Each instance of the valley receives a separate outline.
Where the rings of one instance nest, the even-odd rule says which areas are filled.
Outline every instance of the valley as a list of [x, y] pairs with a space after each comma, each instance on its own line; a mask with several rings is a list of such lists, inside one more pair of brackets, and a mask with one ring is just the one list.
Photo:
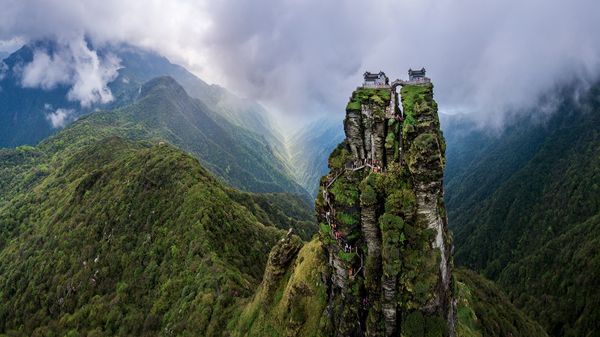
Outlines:
[[[261, 103], [236, 96], [221, 86], [209, 84], [158, 54], [128, 45], [103, 46], [93, 52], [118, 57], [119, 69], [107, 84], [112, 100], [85, 105], [68, 97], [72, 88], [63, 84], [44, 88], [24, 86], [22, 70], [41, 51], [57, 58], [61, 44], [51, 40], [38, 40], [4, 56], [0, 98], [0, 336], [359, 336], [448, 337], [526, 336], [530, 337], [595, 336], [600, 329], [600, 291], [596, 281], [600, 273], [600, 180], [599, 85], [565, 84], [542, 96], [532, 110], [518, 115], [495, 133], [478, 127], [467, 118], [439, 114], [433, 84], [423, 70], [409, 70], [409, 80], [390, 81], [384, 73], [364, 73], [364, 83], [351, 93], [343, 118], [326, 117], [299, 127], [294, 134], [284, 136]], [[548, 97], [552, 97], [552, 111], [542, 111]]]

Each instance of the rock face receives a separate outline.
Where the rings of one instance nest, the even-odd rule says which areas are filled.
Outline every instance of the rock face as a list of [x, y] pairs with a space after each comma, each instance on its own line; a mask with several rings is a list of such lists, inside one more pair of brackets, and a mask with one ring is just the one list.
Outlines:
[[400, 92], [402, 109], [398, 106], [399, 98], [395, 87], [371, 88], [359, 88], [353, 93], [347, 106], [344, 127], [346, 138], [333, 152], [329, 159], [330, 173], [321, 179], [321, 189], [315, 204], [320, 224], [320, 239], [326, 251], [330, 272], [328, 288], [328, 315], [335, 336], [455, 336], [455, 305], [453, 290], [451, 240], [448, 232], [443, 197], [443, 177], [445, 145], [437, 114], [437, 105], [433, 99], [433, 84], [427, 83], [418, 85], [404, 84]]

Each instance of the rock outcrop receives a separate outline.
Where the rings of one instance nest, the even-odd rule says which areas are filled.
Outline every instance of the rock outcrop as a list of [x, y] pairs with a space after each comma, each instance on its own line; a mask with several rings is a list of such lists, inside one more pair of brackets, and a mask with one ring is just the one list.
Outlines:
[[402, 109], [398, 105], [399, 99], [395, 87], [359, 88], [353, 93], [347, 106], [344, 127], [346, 138], [332, 153], [329, 160], [330, 173], [321, 179], [321, 189], [316, 202], [316, 208], [320, 225], [320, 239], [325, 249], [330, 269], [328, 288], [328, 316], [335, 336], [455, 336], [455, 308], [452, 273], [451, 240], [448, 230], [443, 198], [443, 177], [445, 144], [440, 129], [432, 83], [423, 83], [418, 85], [404, 84], [400, 92]]

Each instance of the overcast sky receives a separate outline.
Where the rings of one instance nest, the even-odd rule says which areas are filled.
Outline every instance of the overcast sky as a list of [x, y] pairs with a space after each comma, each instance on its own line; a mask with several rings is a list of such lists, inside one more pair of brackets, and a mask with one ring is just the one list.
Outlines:
[[[84, 97], [85, 90], [96, 90], [90, 98], [99, 100], [108, 97], [104, 81], [112, 80], [116, 65], [114, 60], [102, 60], [81, 45], [85, 35], [97, 45], [105, 43], [126, 43], [152, 49], [187, 68], [208, 82], [219, 84], [243, 96], [259, 100], [279, 116], [292, 116], [287, 120], [307, 119], [322, 115], [343, 114], [346, 101], [352, 90], [362, 82], [362, 72], [383, 70], [392, 78], [406, 78], [406, 69], [425, 66], [436, 87], [435, 94], [442, 111], [448, 113], [462, 112], [483, 123], [499, 126], [508, 110], [534, 103], [535, 96], [562, 82], [574, 79], [593, 80], [600, 72], [600, 0], [345, 0], [86, 0], [0, 0], [0, 50], [12, 49], [25, 41], [47, 37], [59, 38], [66, 51], [66, 62], [38, 58], [44, 67], [65, 66], [79, 67], [67, 72], [78, 78], [62, 81], [79, 87], [73, 95]], [[29, 86], [48, 84], [48, 79], [34, 72], [34, 64]]]

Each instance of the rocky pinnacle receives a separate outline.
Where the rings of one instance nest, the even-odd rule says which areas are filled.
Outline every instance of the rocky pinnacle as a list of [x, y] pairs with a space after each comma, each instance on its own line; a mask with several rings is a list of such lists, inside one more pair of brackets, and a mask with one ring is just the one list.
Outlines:
[[412, 84], [403, 82], [399, 94], [396, 85], [370, 88], [360, 87], [354, 91], [347, 106], [344, 127], [346, 138], [333, 152], [329, 159], [330, 173], [322, 178], [320, 192], [316, 202], [316, 208], [320, 225], [320, 238], [327, 254], [330, 268], [328, 299], [329, 315], [335, 336], [454, 336], [455, 307], [453, 290], [451, 244], [443, 198], [443, 180], [445, 143], [441, 132], [431, 83]]

